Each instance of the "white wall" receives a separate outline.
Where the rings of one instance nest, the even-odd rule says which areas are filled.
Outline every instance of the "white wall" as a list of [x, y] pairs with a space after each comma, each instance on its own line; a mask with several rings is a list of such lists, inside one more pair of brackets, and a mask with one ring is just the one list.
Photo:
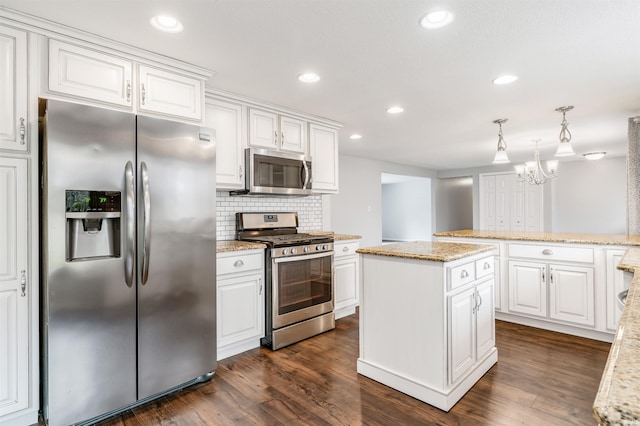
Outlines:
[[[626, 202], [626, 157], [606, 157], [601, 160], [592, 162], [585, 159], [576, 157], [575, 161], [560, 161], [557, 179], [544, 185], [544, 230], [548, 232], [569, 232], [625, 234], [626, 230], [627, 207]], [[442, 171], [437, 174], [439, 178], [470, 176], [474, 178], [473, 191], [473, 228], [479, 230], [479, 173], [486, 173], [512, 171], [513, 165], [502, 165], [470, 169]]]
[[432, 235], [431, 178], [417, 178], [412, 180], [397, 183], [383, 184], [381, 189], [382, 193], [382, 239], [394, 241], [431, 241]]
[[558, 171], [559, 177], [555, 180], [552, 195], [552, 229], [556, 232], [600, 233], [619, 234], [625, 234], [627, 230], [626, 215], [627, 211], [626, 204], [627, 193], [626, 188], [626, 157], [605, 158], [598, 161], [579, 161], [562, 163]]
[[473, 178], [469, 176], [465, 177], [451, 178], [442, 178], [436, 179], [435, 185], [436, 189], [434, 211], [435, 209], [435, 232], [443, 232], [462, 229], [473, 229]]
[[[356, 157], [340, 155], [339, 162], [340, 190], [338, 194], [323, 198], [323, 202], [329, 202], [330, 220], [323, 220], [324, 229], [330, 229], [338, 233], [362, 235], [361, 247], [373, 246], [381, 244], [382, 238], [382, 214], [381, 173], [389, 173], [433, 178], [437, 174], [433, 171], [415, 167], [399, 165]], [[330, 228], [326, 228], [329, 223]]]

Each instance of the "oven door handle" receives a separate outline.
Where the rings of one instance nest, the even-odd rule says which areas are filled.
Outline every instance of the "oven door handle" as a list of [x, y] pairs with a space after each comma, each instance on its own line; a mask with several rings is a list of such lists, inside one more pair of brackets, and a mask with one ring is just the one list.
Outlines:
[[334, 251], [326, 251], [326, 252], [311, 254], [305, 254], [297, 256], [290, 256], [278, 258], [272, 258], [274, 263], [281, 263], [297, 261], [302, 261], [311, 260], [323, 257], [334, 257]]

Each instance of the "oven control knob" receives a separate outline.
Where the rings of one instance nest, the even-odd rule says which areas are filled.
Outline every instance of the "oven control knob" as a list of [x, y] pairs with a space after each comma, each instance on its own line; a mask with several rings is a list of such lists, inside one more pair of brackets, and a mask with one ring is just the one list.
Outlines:
[[323, 245], [322, 248], [323, 250], [327, 250], [328, 249], [327, 245]]
[[309, 247], [305, 246], [303, 250], [303, 252], [307, 253], [309, 251]]
[[295, 254], [297, 253], [297, 249], [296, 248], [292, 248], [291, 250], [291, 254]]
[[289, 250], [285, 248], [285, 249], [282, 250], [282, 254], [285, 255], [287, 255], [289, 251]]
[[322, 249], [322, 246], [321, 245], [317, 245], [315, 248], [317, 252], [318, 251]]

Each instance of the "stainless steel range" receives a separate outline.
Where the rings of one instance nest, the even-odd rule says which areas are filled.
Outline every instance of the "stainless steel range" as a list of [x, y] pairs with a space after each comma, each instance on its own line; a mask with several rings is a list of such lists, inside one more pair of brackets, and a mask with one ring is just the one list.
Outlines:
[[265, 264], [266, 325], [265, 336], [262, 340], [262, 344], [275, 350], [335, 328], [334, 306], [333, 261], [333, 238], [329, 236], [297, 233], [298, 217], [294, 211], [284, 213], [236, 213], [237, 240], [261, 242], [267, 245]]

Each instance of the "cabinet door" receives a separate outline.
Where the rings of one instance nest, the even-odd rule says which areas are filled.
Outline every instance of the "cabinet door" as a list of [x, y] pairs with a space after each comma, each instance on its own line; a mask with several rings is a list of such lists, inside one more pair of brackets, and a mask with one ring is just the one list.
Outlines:
[[546, 273], [546, 264], [530, 262], [523, 262], [509, 261], [509, 311], [536, 316], [546, 317], [547, 310], [546, 303], [547, 296]]
[[525, 231], [530, 232], [543, 232], [543, 197], [544, 185], [533, 185], [527, 184], [525, 187], [525, 208], [524, 206], [525, 214], [524, 220], [525, 226]]
[[500, 257], [495, 257], [494, 262], [494, 306], [495, 310], [502, 311], [502, 292], [503, 294], [502, 286], [504, 283], [502, 279], [502, 272], [501, 261]]
[[217, 284], [217, 333], [218, 351], [223, 346], [254, 337], [259, 338], [264, 336], [264, 306], [262, 274], [254, 274], [244, 276], [228, 278], [219, 280]]
[[278, 115], [270, 112], [253, 109], [249, 109], [249, 145], [251, 146], [272, 149], [278, 149]]
[[338, 134], [336, 130], [315, 124], [310, 124], [309, 128], [310, 148], [310, 153], [312, 161], [312, 188], [314, 192], [338, 192]]
[[0, 417], [27, 408], [29, 404], [29, 300], [31, 288], [27, 265], [27, 159], [9, 159], [0, 157], [0, 217]]
[[449, 325], [449, 377], [450, 383], [454, 383], [475, 363], [475, 321], [474, 309], [476, 301], [475, 294], [475, 286], [468, 289], [454, 295], [448, 297]]
[[205, 118], [206, 126], [215, 129], [216, 151], [216, 189], [237, 189], [244, 188], [243, 170], [244, 166], [244, 159], [243, 150], [245, 143], [243, 132], [244, 124], [246, 120], [245, 109], [240, 105], [214, 100], [207, 100], [205, 108]]
[[[606, 281], [607, 315], [607, 328], [611, 331], [616, 331], [622, 311], [618, 306], [617, 298], [618, 294], [628, 288], [630, 280], [625, 280], [625, 272], [621, 270], [617, 269], [617, 267], [627, 250], [606, 250], [606, 257], [607, 279]], [[632, 273], [626, 273], [630, 277]]]
[[496, 175], [496, 215], [495, 230], [500, 231], [510, 230], [510, 182], [514, 179], [514, 175]]
[[49, 40], [49, 90], [55, 92], [104, 102], [109, 104], [132, 107], [132, 63], [126, 60], [88, 49], [60, 42], [56, 40]]
[[290, 117], [282, 116], [280, 118], [280, 148], [283, 150], [298, 153], [305, 153], [307, 145], [306, 121], [301, 120]]
[[335, 260], [334, 267], [334, 298], [336, 315], [336, 319], [342, 317], [340, 311], [344, 309], [348, 309], [358, 305], [359, 270], [359, 260], [358, 256], [347, 256]]
[[476, 286], [477, 297], [476, 318], [476, 349], [477, 358], [480, 358], [495, 346], [495, 312], [493, 303], [494, 299], [494, 280], [489, 280]]
[[203, 88], [201, 80], [184, 76], [179, 74], [140, 65], [139, 72], [138, 110], [168, 115], [198, 121], [202, 121], [202, 104]]
[[525, 190], [525, 182], [518, 182], [515, 178], [509, 180], [510, 192], [509, 196], [510, 210], [510, 226], [509, 230], [521, 232], [525, 230], [525, 201], [526, 197]]
[[26, 32], [0, 26], [0, 55], [2, 66], [0, 66], [0, 149], [6, 149], [26, 151], [27, 147], [27, 81], [27, 55]]
[[496, 229], [496, 175], [480, 175], [480, 228], [492, 231]]
[[550, 264], [549, 269], [550, 307], [550, 317], [554, 319], [566, 321], [579, 324], [592, 326], [595, 324], [594, 293], [594, 287], [593, 268], [557, 265]]

